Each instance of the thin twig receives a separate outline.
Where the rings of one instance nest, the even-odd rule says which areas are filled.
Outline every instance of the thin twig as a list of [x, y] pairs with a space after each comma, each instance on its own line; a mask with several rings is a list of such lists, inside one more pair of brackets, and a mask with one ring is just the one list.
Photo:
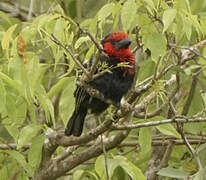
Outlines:
[[99, 44], [95, 38], [89, 31], [85, 30], [82, 28], [81, 27], [79, 23], [76, 23], [81, 33], [88, 35], [89, 37], [95, 45], [99, 51], [103, 53], [104, 51], [100, 44]]
[[183, 128], [182, 124], [178, 123], [177, 124], [178, 132], [179, 132], [184, 142], [189, 150], [193, 156], [197, 164], [199, 169], [202, 169], [202, 165], [199, 157], [198, 154], [193, 148], [190, 144], [188, 140], [184, 134]]
[[101, 55], [101, 51], [99, 51], [97, 55], [97, 57], [95, 57], [95, 58], [91, 67], [91, 68], [90, 72], [91, 76], [95, 73], [97, 66], [98, 62], [99, 62]]
[[[148, 119], [158, 115], [160, 115], [160, 114], [164, 109], [171, 101], [174, 97], [175, 93], [176, 95], [177, 90], [175, 89], [169, 96], [168, 94], [168, 98], [166, 102], [165, 102], [158, 108], [154, 111], [152, 112], [147, 112], [146, 116], [147, 118]], [[141, 118], [139, 119], [144, 119], [145, 117], [145, 112], [143, 113], [139, 113], [139, 110], [136, 110], [134, 114], [134, 117]]]
[[[102, 133], [100, 136], [100, 137], [102, 148], [104, 156], [105, 164], [106, 176], [107, 180], [109, 180], [109, 172], [108, 167], [107, 154], [106, 149], [104, 144], [103, 135]], [[98, 117], [99, 124], [101, 124], [100, 117]]]
[[[154, 90], [152, 93], [151, 93], [142, 100], [141, 103], [136, 105], [132, 110], [133, 112], [134, 110], [134, 116], [140, 118], [145, 118], [145, 114], [141, 114], [139, 113], [145, 110], [147, 106], [157, 94]], [[168, 98], [166, 102], [164, 103], [158, 108], [153, 112], [149, 113], [147, 113], [147, 118], [149, 118], [154, 117], [154, 116], [159, 114], [163, 109], [164, 108], [169, 104], [169, 103], [176, 93], [176, 88], [172, 93], [168, 95]], [[176, 83], [176, 77], [175, 75], [171, 75], [171, 77], [165, 84], [165, 88], [167, 88], [173, 84], [175, 81]]]
[[52, 33], [50, 39], [59, 46], [66, 50], [70, 55], [75, 63], [78, 65], [89, 79], [91, 78], [90, 74], [82, 64], [81, 62], [76, 59], [72, 52], [68, 47], [63, 45]]
[[[163, 135], [159, 136], [156, 136], [152, 137], [152, 146], [166, 146], [172, 143], [174, 144], [172, 145], [185, 145], [185, 144], [184, 140], [177, 138], [173, 136], [168, 136]], [[197, 145], [206, 143], [206, 137], [204, 136], [187, 136], [187, 140], [188, 140], [190, 144], [195, 144]], [[136, 151], [138, 151], [140, 147], [139, 143], [138, 142], [139, 137], [135, 137], [135, 140], [133, 141], [123, 141], [120, 145], [119, 143], [118, 147], [135, 147]], [[80, 145], [83, 147], [89, 147], [93, 145], [94, 145], [95, 142], [91, 142], [89, 143]], [[197, 151], [200, 152], [201, 150], [201, 149]], [[122, 153], [121, 154], [122, 156]]]
[[159, 65], [161, 60], [162, 60], [161, 57], [159, 57], [156, 64], [154, 72], [153, 79], [155, 81], [157, 76], [158, 70]]
[[28, 20], [30, 20], [32, 16], [33, 11], [33, 7], [34, 1], [32, 0], [30, 0], [30, 5], [28, 14], [27, 19]]
[[[94, 50], [94, 60], [90, 70], [91, 77], [95, 72], [97, 67], [97, 65], [99, 61], [103, 51], [98, 49], [97, 57], [96, 55], [97, 45], [96, 48]], [[98, 20], [96, 27], [96, 35], [95, 36], [96, 40], [95, 38], [96, 43], [98, 43], [96, 39], [97, 39], [98, 35], [98, 31], [99, 27], [98, 29], [99, 23], [99, 22]], [[92, 40], [94, 39], [89, 38]]]
[[182, 51], [181, 55], [182, 53], [181, 62], [182, 60], [181, 64], [184, 64], [185, 61], [186, 63], [187, 59], [191, 58], [190, 59], [196, 55], [203, 58], [205, 61], [206, 59], [206, 57], [204, 56], [195, 49], [198, 49], [205, 46], [206, 42], [206, 40], [204, 40], [194, 45], [189, 47], [183, 46], [179, 46], [175, 44], [170, 43], [169, 46], [178, 48], [182, 49]]
[[77, 144], [76, 146], [68, 147], [64, 152], [52, 159], [52, 161], [56, 163], [60, 162], [60, 161], [65, 159], [66, 158], [70, 155], [72, 155], [75, 150], [79, 147]]
[[133, 129], [145, 127], [156, 126], [164, 124], [177, 123], [177, 122], [182, 123], [195, 123], [206, 122], [206, 118], [194, 118], [196, 119], [190, 118], [177, 118], [173, 119], [167, 119], [159, 121], [155, 121], [143, 123], [134, 124], [122, 125], [118, 125], [113, 123], [111, 126], [111, 129], [118, 130], [122, 130]]
[[159, 164], [158, 169], [160, 169], [168, 166], [168, 164], [169, 158], [171, 154], [173, 149], [174, 143], [173, 141], [169, 141], [169, 143], [168, 144], [165, 152], [163, 158], [162, 158], [160, 163]]
[[136, 43], [137, 45], [132, 51], [133, 54], [143, 46], [140, 42], [139, 39], [139, 35], [140, 27], [136, 26], [135, 30], [136, 34], [135, 32], [136, 36]]
[[101, 133], [100, 137], [101, 139], [101, 143], [103, 151], [105, 163], [106, 174], [107, 180], [109, 180], [109, 172], [108, 167], [107, 154], [104, 144], [103, 136]]

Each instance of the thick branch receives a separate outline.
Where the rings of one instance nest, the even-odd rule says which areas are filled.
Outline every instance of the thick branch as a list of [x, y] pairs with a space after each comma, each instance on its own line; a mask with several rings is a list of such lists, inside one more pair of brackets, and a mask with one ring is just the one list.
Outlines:
[[[97, 142], [97, 143], [81, 152], [77, 154], [73, 154], [72, 156], [67, 159], [66, 159], [60, 163], [55, 164], [51, 164], [51, 166], [45, 171], [40, 172], [36, 178], [39, 180], [41, 180], [48, 179], [53, 180], [59, 177], [63, 174], [67, 172], [77, 166], [90, 159], [98, 156], [103, 153], [101, 142]], [[111, 149], [116, 147], [119, 144], [127, 137], [128, 133], [126, 130], [125, 132], [121, 132], [119, 133], [114, 137], [112, 137], [104, 141], [104, 144], [105, 148], [107, 151]]]
[[[112, 124], [112, 120], [107, 120], [105, 121], [100, 125], [96, 128], [84, 134], [79, 137], [75, 137], [69, 136], [71, 137], [64, 136], [64, 134], [58, 135], [60, 136], [55, 137], [57, 144], [63, 146], [68, 146], [75, 145], [84, 144], [90, 141], [95, 139], [101, 134], [108, 130], [111, 124]], [[53, 139], [50, 139], [50, 141], [53, 141]]]

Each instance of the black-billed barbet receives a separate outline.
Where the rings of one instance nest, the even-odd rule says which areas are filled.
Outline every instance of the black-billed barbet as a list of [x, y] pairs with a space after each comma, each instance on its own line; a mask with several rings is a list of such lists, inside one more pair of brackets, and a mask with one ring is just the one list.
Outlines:
[[[132, 85], [135, 71], [134, 70], [134, 65], [135, 59], [129, 47], [131, 43], [131, 41], [126, 33], [122, 32], [114, 32], [109, 34], [101, 41], [104, 51], [108, 56], [103, 55], [99, 58], [101, 63], [106, 63], [108, 67], [112, 67], [109, 72], [105, 72], [100, 76], [89, 83], [93, 88], [98, 90], [103, 94], [105, 99], [109, 99], [118, 104], [121, 100], [122, 96], [126, 94]], [[89, 109], [91, 109], [91, 113], [97, 114], [101, 113], [106, 110], [109, 105], [101, 100], [91, 96], [81, 87], [77, 86], [77, 88], [74, 94], [76, 99], [75, 104], [75, 109], [68, 123], [65, 131], [65, 135], [70, 136], [70, 135], [79, 136], [81, 135], [85, 118]], [[123, 63], [127, 63], [127, 66], [118, 66], [119, 63]]]

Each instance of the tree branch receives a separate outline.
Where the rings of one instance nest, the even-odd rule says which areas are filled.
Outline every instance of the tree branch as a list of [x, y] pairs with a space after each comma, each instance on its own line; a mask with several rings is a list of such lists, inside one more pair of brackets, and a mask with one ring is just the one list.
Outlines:
[[[43, 170], [37, 175], [36, 179], [41, 180], [48, 179], [53, 180], [59, 177], [63, 174], [67, 172], [77, 166], [86, 161], [90, 159], [98, 156], [103, 153], [101, 142], [97, 142], [92, 146], [88, 148], [77, 154], [74, 154], [70, 157], [56, 164], [52, 163], [48, 169], [44, 170]], [[127, 137], [128, 133], [128, 131], [124, 131], [126, 132], [122, 132], [118, 133], [115, 137], [108, 138], [108, 139], [104, 141], [105, 148], [107, 151], [115, 147], [119, 144]]]
[[164, 119], [166, 120], [156, 121], [149, 122], [143, 123], [134, 124], [122, 125], [112, 124], [110, 128], [114, 130], [126, 130], [140, 128], [145, 127], [156, 126], [164, 124], [175, 123], [196, 123], [205, 122], [206, 120], [206, 118], [198, 118], [192, 119], [194, 118], [188, 118], [184, 117], [185, 118]]
[[72, 52], [68, 47], [69, 46], [65, 46], [52, 34], [51, 33], [50, 39], [59, 46], [66, 50], [70, 55], [75, 63], [77, 64], [89, 79], [91, 78], [90, 74], [82, 64], [79, 60], [76, 59]]

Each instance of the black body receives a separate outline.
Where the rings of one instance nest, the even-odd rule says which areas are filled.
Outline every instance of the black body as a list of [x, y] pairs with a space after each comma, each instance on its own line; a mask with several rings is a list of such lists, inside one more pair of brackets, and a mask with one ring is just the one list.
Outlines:
[[[103, 63], [107, 63], [108, 67], [116, 67], [109, 70], [112, 72], [106, 72], [102, 75], [90, 82], [89, 83], [93, 88], [99, 90], [103, 94], [105, 99], [110, 99], [117, 104], [119, 103], [123, 95], [127, 93], [133, 83], [134, 71], [133, 62], [134, 64], [134, 57], [129, 49], [131, 42], [128, 38], [128, 35], [122, 32], [112, 33], [106, 36], [101, 42], [104, 48], [105, 53], [109, 56], [101, 56], [99, 60]], [[79, 136], [81, 135], [85, 118], [89, 109], [91, 109], [91, 113], [97, 114], [101, 113], [106, 110], [109, 105], [106, 103], [96, 98], [92, 97], [81, 87], [77, 86], [77, 88], [74, 94], [75, 98], [76, 98], [75, 107], [73, 114], [68, 123], [65, 131], [65, 135], [70, 136], [70, 135]], [[129, 63], [132, 67], [118, 67], [117, 64], [123, 62]], [[91, 62], [87, 67], [92, 65]]]
[[[107, 72], [105, 73], [101, 76], [89, 83], [91, 86], [98, 90], [103, 94], [106, 99], [110, 99], [116, 103], [119, 103], [123, 95], [125, 95], [130, 88], [132, 84], [133, 80], [133, 75], [124, 72], [124, 68], [120, 67], [112, 69], [111, 71], [112, 73]], [[76, 136], [80, 136], [82, 132], [83, 128], [84, 121], [87, 114], [88, 109], [91, 109], [91, 113], [95, 113], [96, 114], [101, 113], [105, 110], [106, 110], [109, 105], [110, 104], [105, 103], [98, 99], [90, 96], [83, 88], [79, 87], [78, 86], [74, 94], [76, 98], [76, 103], [75, 110], [67, 125], [67, 127], [64, 133], [68, 136], [72, 135]], [[105, 62], [110, 66], [116, 66], [118, 62], [114, 57], [110, 57], [102, 56], [99, 61]]]

